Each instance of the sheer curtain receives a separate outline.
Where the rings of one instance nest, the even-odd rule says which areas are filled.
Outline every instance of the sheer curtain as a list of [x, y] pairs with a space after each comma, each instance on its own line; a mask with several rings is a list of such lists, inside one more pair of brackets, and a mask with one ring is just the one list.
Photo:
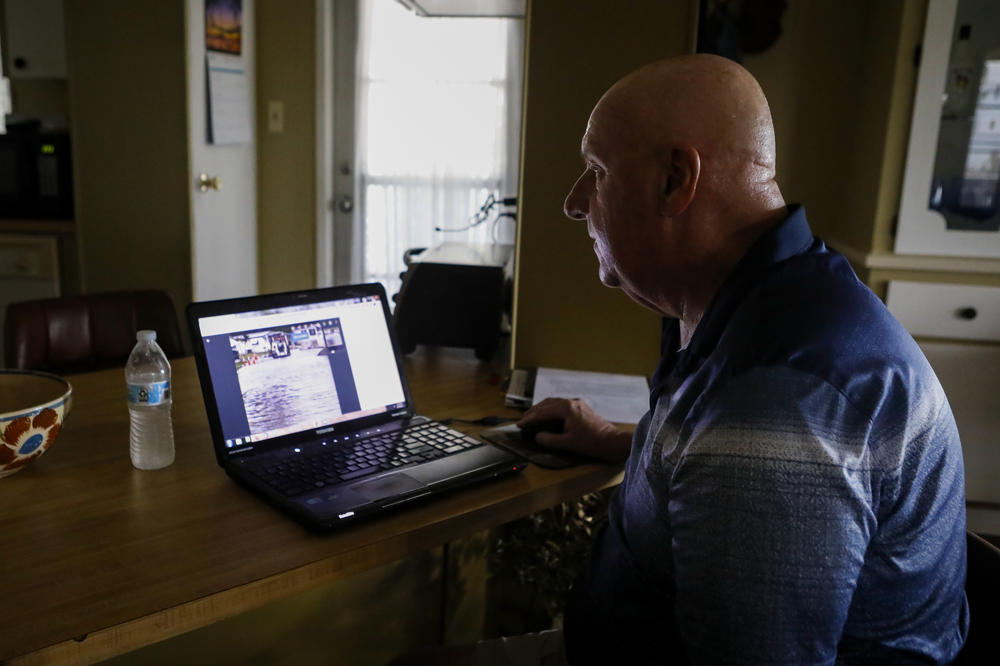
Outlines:
[[365, 281], [381, 281], [390, 295], [398, 291], [403, 252], [413, 247], [431, 247], [445, 241], [514, 243], [514, 222], [508, 217], [498, 218], [496, 208], [483, 223], [455, 233], [435, 230], [467, 228], [490, 194], [499, 199], [516, 196], [521, 103], [523, 21], [512, 19], [418, 17], [393, 0], [362, 0], [360, 6], [357, 152], [360, 193], [359, 237], [363, 240], [362, 273]]

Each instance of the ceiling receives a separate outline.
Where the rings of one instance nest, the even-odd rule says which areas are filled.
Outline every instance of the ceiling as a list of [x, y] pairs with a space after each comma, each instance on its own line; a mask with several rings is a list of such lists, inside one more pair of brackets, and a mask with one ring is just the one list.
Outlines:
[[525, 13], [526, 0], [397, 0], [402, 4], [421, 16], [434, 17], [486, 17], [523, 18]]

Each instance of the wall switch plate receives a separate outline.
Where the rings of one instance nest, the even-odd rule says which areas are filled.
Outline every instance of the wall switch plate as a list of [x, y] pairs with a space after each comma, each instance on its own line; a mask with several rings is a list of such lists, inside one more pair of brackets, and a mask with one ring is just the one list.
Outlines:
[[271, 133], [282, 133], [284, 128], [284, 113], [282, 101], [268, 101], [268, 131]]

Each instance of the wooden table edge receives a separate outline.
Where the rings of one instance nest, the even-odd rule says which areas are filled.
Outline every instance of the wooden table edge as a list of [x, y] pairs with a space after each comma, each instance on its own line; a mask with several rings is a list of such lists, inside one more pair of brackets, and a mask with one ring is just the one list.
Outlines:
[[87, 664], [105, 660], [188, 632], [292, 596], [298, 593], [370, 570], [407, 556], [550, 507], [562, 502], [620, 483], [623, 474], [620, 466], [598, 465], [591, 472], [569, 479], [557, 486], [508, 498], [500, 503], [483, 506], [466, 514], [457, 515], [433, 524], [293, 569], [91, 633], [1, 661], [6, 666], [27, 666]]

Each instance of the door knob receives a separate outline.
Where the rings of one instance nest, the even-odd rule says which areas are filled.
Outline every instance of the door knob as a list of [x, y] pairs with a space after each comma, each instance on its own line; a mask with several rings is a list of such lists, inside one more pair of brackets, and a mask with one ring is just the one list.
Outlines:
[[340, 211], [344, 213], [348, 213], [352, 212], [354, 205], [353, 200], [351, 196], [346, 194], [340, 196], [337, 200], [337, 206]]
[[218, 176], [210, 176], [205, 173], [201, 173], [198, 177], [197, 185], [199, 190], [202, 192], [206, 192], [211, 189], [217, 191], [221, 189], [221, 178]]

